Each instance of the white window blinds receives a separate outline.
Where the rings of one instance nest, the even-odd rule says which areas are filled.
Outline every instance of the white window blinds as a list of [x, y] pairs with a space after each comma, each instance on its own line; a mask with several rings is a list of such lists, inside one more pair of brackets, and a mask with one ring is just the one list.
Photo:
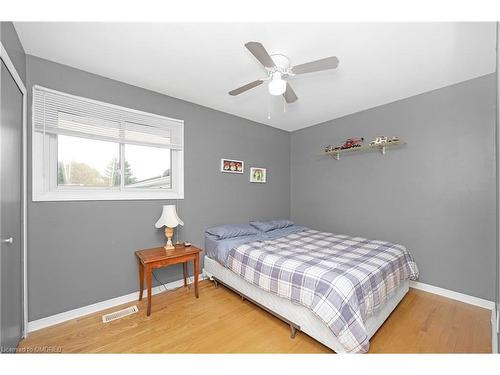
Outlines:
[[41, 87], [35, 86], [33, 90], [33, 116], [34, 130], [42, 133], [59, 134], [122, 143], [166, 148], [182, 150], [183, 141], [182, 136], [183, 121], [138, 111], [63, 93]]

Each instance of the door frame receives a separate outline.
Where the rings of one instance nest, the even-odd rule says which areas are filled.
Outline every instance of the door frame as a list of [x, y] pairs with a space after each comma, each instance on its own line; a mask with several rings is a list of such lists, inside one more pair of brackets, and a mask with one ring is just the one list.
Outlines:
[[[23, 282], [22, 293], [22, 310], [23, 314], [22, 321], [22, 337], [27, 338], [28, 308], [28, 288], [27, 265], [27, 91], [25, 86], [6, 50], [0, 40], [0, 60], [4, 63], [22, 94], [23, 100], [22, 127], [22, 193], [21, 202], [22, 208], [21, 217], [22, 223], [21, 227], [22, 235], [22, 278]], [[0, 341], [1, 339], [1, 331], [0, 333]]]

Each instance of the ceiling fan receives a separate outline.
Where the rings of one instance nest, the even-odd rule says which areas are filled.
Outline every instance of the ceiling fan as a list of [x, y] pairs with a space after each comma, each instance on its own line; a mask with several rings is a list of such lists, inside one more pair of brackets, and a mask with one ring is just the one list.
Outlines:
[[260, 85], [265, 81], [269, 81], [268, 86], [269, 94], [277, 96], [282, 95], [287, 103], [294, 103], [298, 98], [287, 79], [296, 75], [313, 72], [331, 69], [335, 69], [338, 65], [339, 61], [337, 57], [333, 56], [290, 67], [290, 61], [287, 56], [280, 54], [269, 54], [261, 43], [257, 42], [248, 42], [244, 45], [264, 67], [267, 71], [269, 77], [254, 81], [229, 92], [230, 95], [235, 96], [247, 91]]

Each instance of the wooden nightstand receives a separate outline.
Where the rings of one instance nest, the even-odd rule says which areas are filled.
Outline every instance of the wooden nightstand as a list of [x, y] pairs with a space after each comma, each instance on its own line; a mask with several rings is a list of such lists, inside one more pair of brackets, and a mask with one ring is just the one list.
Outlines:
[[176, 245], [175, 249], [167, 250], [163, 247], [154, 248], [136, 251], [135, 254], [137, 256], [139, 264], [139, 280], [140, 288], [139, 301], [142, 300], [144, 285], [144, 274], [146, 277], [148, 295], [147, 317], [151, 315], [151, 296], [152, 282], [151, 278], [153, 269], [164, 267], [170, 265], [182, 263], [183, 265], [184, 286], [187, 286], [187, 262], [192, 261], [194, 262], [194, 286], [196, 299], [198, 296], [199, 255], [202, 250], [194, 246], [185, 247], [184, 245]]

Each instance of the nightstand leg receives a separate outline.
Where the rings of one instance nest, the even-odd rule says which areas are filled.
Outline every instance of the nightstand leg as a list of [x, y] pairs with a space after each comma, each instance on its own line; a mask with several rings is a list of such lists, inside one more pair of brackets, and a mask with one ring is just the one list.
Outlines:
[[184, 262], [183, 265], [183, 271], [184, 283], [184, 287], [188, 286], [187, 285], [187, 273], [188, 275], [187, 268], [187, 262]]
[[199, 256], [197, 253], [194, 260], [194, 278], [195, 294], [196, 298], [199, 298], [198, 287], [199, 266]]
[[152, 282], [151, 278], [152, 274], [152, 270], [151, 267], [148, 266], [146, 270], [146, 278], [148, 297], [147, 316], [150, 316], [151, 312], [151, 308], [152, 290]]
[[139, 292], [139, 301], [141, 301], [143, 297], [144, 281], [144, 266], [139, 260], [139, 283], [140, 287]]

